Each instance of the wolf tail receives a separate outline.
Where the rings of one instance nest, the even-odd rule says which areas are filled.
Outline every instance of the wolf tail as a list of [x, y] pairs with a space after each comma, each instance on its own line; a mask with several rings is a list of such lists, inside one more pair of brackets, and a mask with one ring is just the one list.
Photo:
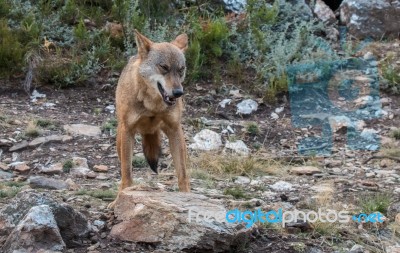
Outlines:
[[156, 173], [158, 173], [157, 166], [158, 168], [158, 161], [161, 154], [161, 131], [157, 131], [153, 134], [146, 134], [142, 136], [142, 142], [143, 152], [146, 159], [151, 169]]

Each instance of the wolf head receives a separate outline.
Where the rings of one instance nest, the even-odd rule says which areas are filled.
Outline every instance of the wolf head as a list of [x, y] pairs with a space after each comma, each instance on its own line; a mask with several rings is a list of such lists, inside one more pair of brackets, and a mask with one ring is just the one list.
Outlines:
[[140, 59], [139, 73], [146, 83], [158, 91], [164, 102], [168, 105], [174, 105], [177, 98], [181, 97], [184, 93], [182, 85], [186, 71], [186, 66], [184, 52], [187, 48], [188, 44], [188, 38], [186, 34], [182, 34], [178, 36], [171, 42], [154, 43], [143, 35], [135, 30], [137, 49], [138, 47], [138, 56]]

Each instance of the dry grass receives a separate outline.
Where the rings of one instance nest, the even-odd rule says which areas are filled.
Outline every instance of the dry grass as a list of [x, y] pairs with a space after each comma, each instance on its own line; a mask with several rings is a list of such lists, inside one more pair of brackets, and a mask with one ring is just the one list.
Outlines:
[[42, 133], [37, 125], [36, 121], [29, 121], [29, 122], [24, 132], [25, 136], [30, 137], [37, 137]]
[[[286, 169], [283, 169], [283, 165], [279, 162], [272, 160], [263, 159], [259, 159], [253, 156], [236, 156], [224, 154], [217, 154], [209, 152], [206, 152], [191, 156], [191, 167], [193, 171], [201, 171], [215, 175], [236, 176], [240, 175], [245, 176], [249, 176], [251, 177], [258, 174], [265, 174], [278, 175], [283, 172], [286, 173]], [[196, 172], [197, 174], [200, 172]]]

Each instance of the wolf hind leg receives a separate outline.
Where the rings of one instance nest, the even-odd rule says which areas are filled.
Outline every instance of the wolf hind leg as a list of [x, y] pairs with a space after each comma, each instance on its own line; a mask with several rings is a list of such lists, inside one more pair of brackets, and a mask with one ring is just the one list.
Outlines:
[[153, 134], [148, 134], [142, 135], [142, 142], [143, 152], [146, 159], [151, 169], [156, 173], [158, 173], [157, 166], [158, 168], [158, 162], [161, 152], [161, 131], [157, 131]]

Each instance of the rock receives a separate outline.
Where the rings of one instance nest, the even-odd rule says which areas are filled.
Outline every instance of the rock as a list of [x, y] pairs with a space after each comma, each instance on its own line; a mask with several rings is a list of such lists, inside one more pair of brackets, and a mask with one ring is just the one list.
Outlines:
[[0, 179], [11, 179], [13, 176], [13, 174], [9, 172], [7, 172], [0, 170]]
[[63, 251], [66, 246], [62, 238], [51, 208], [47, 205], [39, 205], [31, 208], [23, 219], [19, 223], [13, 231], [11, 232], [2, 248], [2, 252], [7, 253], [26, 251], [29, 252], [36, 252], [40, 250]]
[[231, 104], [229, 103], [233, 100], [231, 99], [226, 99], [222, 100], [219, 104], [219, 105], [221, 108], [225, 108], [227, 104]]
[[400, 19], [398, 18], [400, 15], [400, 2], [391, 0], [377, 0], [373, 1], [367, 0], [344, 0], [341, 5], [340, 10], [340, 19], [343, 24], [347, 26], [349, 33], [360, 39], [371, 37], [380, 40], [383, 36], [397, 38], [400, 33]]
[[94, 232], [98, 232], [102, 230], [105, 226], [107, 224], [103, 221], [99, 220], [95, 220], [93, 223], [92, 230], [93, 228]]
[[246, 0], [222, 0], [222, 1], [225, 5], [225, 9], [226, 9], [233, 12], [239, 13], [244, 11], [246, 6]]
[[90, 226], [86, 218], [81, 213], [76, 211], [70, 206], [64, 203], [61, 204], [51, 198], [49, 194], [36, 192], [35, 190], [26, 190], [17, 194], [16, 196], [0, 209], [0, 236], [10, 234], [11, 232], [32, 207], [42, 205], [48, 205], [51, 209], [64, 242], [65, 242], [68, 247], [73, 247], [79, 245], [82, 239], [86, 238], [89, 232], [89, 228]]
[[[220, 200], [211, 200], [205, 196], [192, 193], [134, 190], [136, 188], [126, 188], [118, 197], [114, 210], [117, 220], [121, 222], [111, 228], [110, 236], [121, 240], [135, 242], [154, 243], [158, 244], [159, 250], [168, 250], [172, 252], [180, 252], [183, 250], [189, 252], [224, 252], [229, 250], [232, 246], [242, 244], [244, 237], [251, 229], [243, 229], [243, 225], [239, 225], [236, 223], [227, 223], [225, 220], [225, 215], [227, 211]], [[204, 213], [209, 217], [204, 219]]]
[[24, 140], [23, 141], [12, 146], [9, 150], [11, 152], [12, 152], [16, 151], [21, 150], [29, 146], [29, 145], [28, 141]]
[[234, 182], [238, 184], [249, 184], [251, 182], [250, 178], [243, 176], [238, 176], [236, 177]]
[[396, 245], [394, 246], [390, 246], [386, 247], [386, 253], [400, 253], [400, 246]]
[[40, 171], [42, 173], [51, 175], [56, 174], [61, 174], [63, 171], [63, 164], [61, 163], [55, 163], [57, 164], [53, 164], [48, 167], [42, 167]]
[[237, 114], [243, 114], [247, 115], [250, 114], [258, 109], [258, 104], [256, 101], [249, 99], [245, 99], [247, 100], [244, 100], [238, 104], [237, 105]]
[[333, 193], [334, 191], [333, 187], [329, 184], [328, 183], [325, 183], [317, 185], [311, 187], [310, 189], [318, 193]]
[[355, 245], [350, 249], [349, 253], [363, 253], [365, 252], [365, 248], [361, 245], [355, 244], [357, 245]]
[[78, 190], [80, 188], [79, 185], [78, 185], [71, 179], [69, 178], [65, 181], [68, 185], [68, 189], [71, 190]]
[[95, 165], [93, 168], [94, 171], [97, 172], [108, 172], [108, 166], [104, 165]]
[[321, 170], [319, 168], [312, 166], [302, 166], [300, 167], [295, 167], [290, 170], [293, 173], [297, 175], [312, 175], [317, 173], [321, 173]]
[[110, 105], [105, 108], [105, 109], [109, 111], [109, 112], [113, 114], [114, 113], [116, 108], [115, 107], [114, 105]]
[[40, 137], [36, 138], [29, 143], [30, 148], [31, 147], [35, 147], [44, 144], [52, 142], [64, 142], [68, 141], [72, 139], [72, 137], [67, 135], [49, 135], [51, 136]]
[[277, 113], [273, 112], [272, 114], [271, 112], [271, 118], [275, 120], [279, 119], [279, 115]]
[[242, 140], [238, 140], [234, 142], [231, 142], [227, 141], [225, 145], [225, 148], [233, 151], [238, 154], [243, 155], [248, 155], [250, 152], [249, 148], [246, 145]]
[[30, 167], [25, 163], [27, 162], [15, 162], [9, 165], [9, 167], [13, 169], [13, 170], [18, 172], [21, 173], [26, 173], [30, 171]]
[[270, 185], [270, 188], [275, 191], [291, 191], [293, 189], [293, 185], [291, 183], [283, 181], [279, 181], [277, 182], [272, 185]]
[[98, 136], [101, 134], [101, 130], [100, 127], [96, 126], [81, 124], [73, 124], [69, 125], [64, 125], [64, 130], [68, 133], [74, 135], [81, 135], [85, 136], [94, 137]]
[[33, 103], [37, 101], [38, 98], [44, 98], [47, 96], [44, 94], [39, 93], [36, 89], [32, 92], [32, 94], [30, 98]]
[[364, 54], [363, 59], [368, 61], [371, 60], [375, 59], [375, 58], [372, 52], [368, 51], [368, 52]]
[[65, 182], [61, 180], [58, 180], [41, 176], [34, 176], [29, 178], [29, 184], [31, 188], [37, 188], [52, 189], [57, 190], [68, 189], [69, 185]]
[[207, 129], [204, 129], [194, 136], [194, 139], [195, 143], [189, 145], [189, 149], [190, 148], [194, 150], [203, 150], [207, 151], [219, 149], [222, 144], [221, 136], [217, 133]]
[[72, 159], [73, 163], [73, 167], [70, 170], [70, 174], [77, 177], [86, 177], [91, 171], [87, 163], [87, 159], [86, 158], [74, 157]]
[[325, 5], [325, 2], [321, 0], [316, 0], [314, 8], [314, 12], [319, 19], [325, 23], [329, 25], [329, 24], [333, 24], [337, 22], [336, 17], [334, 13], [326, 3]]
[[97, 173], [93, 171], [89, 171], [86, 175], [87, 178], [92, 179], [96, 178], [97, 177]]
[[387, 213], [389, 218], [393, 218], [397, 216], [399, 213], [400, 215], [400, 202], [394, 202], [393, 204], [392, 202], [388, 208], [388, 209]]
[[5, 171], [9, 170], [9, 166], [5, 164], [0, 162], [0, 169]]

